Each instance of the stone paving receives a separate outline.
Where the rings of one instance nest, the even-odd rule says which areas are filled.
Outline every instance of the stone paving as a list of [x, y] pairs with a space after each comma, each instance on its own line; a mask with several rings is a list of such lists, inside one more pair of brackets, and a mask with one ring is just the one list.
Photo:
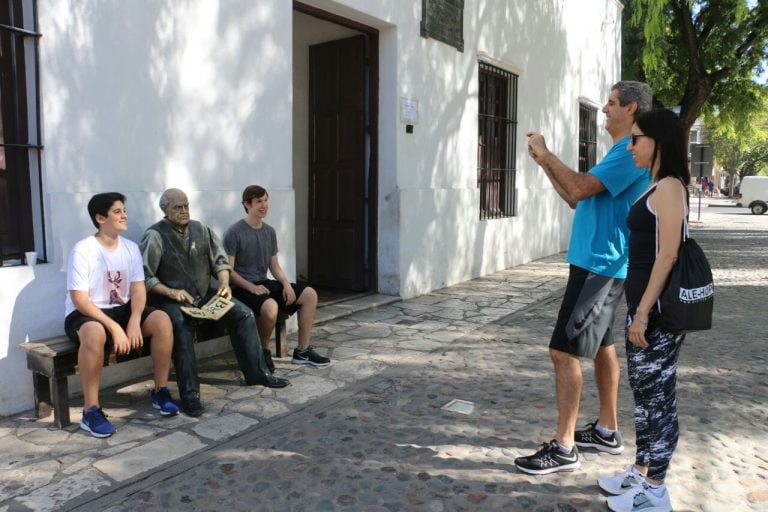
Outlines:
[[[201, 418], [159, 418], [149, 404], [147, 379], [103, 392], [103, 406], [119, 430], [111, 439], [93, 439], [74, 425], [60, 431], [49, 429], [50, 420], [32, 421], [30, 413], [0, 420], [0, 512], [57, 510], [146, 511], [170, 509], [256, 511], [540, 511], [607, 510], [604, 496], [595, 483], [597, 476], [618, 471], [633, 461], [632, 401], [625, 377], [620, 390], [620, 420], [628, 449], [621, 456], [582, 452], [582, 468], [574, 472], [535, 477], [517, 472], [512, 461], [553, 436], [556, 416], [551, 365], [546, 348], [568, 270], [560, 254], [405, 301], [398, 301], [330, 319], [316, 328], [314, 343], [334, 359], [329, 369], [294, 368], [287, 359], [276, 359], [278, 375], [288, 377], [293, 385], [281, 390], [241, 386], [231, 353], [212, 358], [201, 364], [206, 412]], [[692, 231], [715, 267], [716, 321], [713, 330], [689, 335], [681, 353], [679, 377], [680, 442], [667, 480], [675, 511], [768, 511], [768, 379], [766, 347], [766, 287], [768, 283], [768, 216], [745, 215], [735, 208], [725, 213], [704, 212]], [[592, 421], [597, 412], [597, 397], [590, 362], [584, 362], [585, 383], [580, 422]], [[624, 377], [623, 342], [618, 344]], [[460, 400], [458, 409], [445, 408], [453, 400]]]

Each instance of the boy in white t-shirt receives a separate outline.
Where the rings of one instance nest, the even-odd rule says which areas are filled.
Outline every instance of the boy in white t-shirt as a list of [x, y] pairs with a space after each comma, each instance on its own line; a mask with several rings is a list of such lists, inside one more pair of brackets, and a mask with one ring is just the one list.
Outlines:
[[127, 218], [124, 195], [116, 192], [95, 194], [88, 203], [88, 211], [97, 233], [78, 242], [72, 249], [68, 262], [65, 330], [68, 336], [78, 343], [78, 368], [84, 396], [83, 418], [79, 426], [96, 437], [109, 437], [115, 432], [114, 426], [108, 421], [99, 404], [99, 386], [105, 351], [113, 349], [117, 354], [126, 354], [142, 347], [144, 337], [151, 337], [151, 355], [153, 360], [155, 388], [151, 393], [152, 404], [164, 417], [178, 414], [179, 408], [173, 401], [167, 386], [170, 369], [173, 334], [170, 319], [164, 312], [147, 307], [142, 258], [137, 244], [120, 236], [127, 228]]

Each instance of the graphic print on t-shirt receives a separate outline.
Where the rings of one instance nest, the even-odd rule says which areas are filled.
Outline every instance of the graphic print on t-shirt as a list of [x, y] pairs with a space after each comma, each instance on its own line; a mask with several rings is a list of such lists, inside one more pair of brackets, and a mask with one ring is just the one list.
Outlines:
[[127, 296], [127, 290], [125, 281], [123, 277], [127, 272], [123, 271], [113, 271], [107, 270], [106, 275], [106, 282], [110, 305], [120, 305], [125, 304], [125, 300], [122, 298]]

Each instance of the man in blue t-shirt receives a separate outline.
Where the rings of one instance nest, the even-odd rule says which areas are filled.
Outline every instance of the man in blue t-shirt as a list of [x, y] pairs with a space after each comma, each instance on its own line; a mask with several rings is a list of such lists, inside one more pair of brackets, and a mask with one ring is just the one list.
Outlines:
[[[515, 463], [519, 470], [532, 474], [545, 474], [560, 471], [570, 471], [580, 466], [577, 447], [590, 448], [613, 454], [621, 453], [624, 447], [618, 430], [617, 415], [618, 386], [620, 371], [611, 329], [623, 291], [627, 268], [627, 244], [629, 234], [625, 219], [631, 205], [651, 183], [651, 177], [646, 169], [638, 169], [626, 149], [635, 115], [651, 108], [651, 92], [648, 85], [640, 82], [623, 81], [615, 84], [602, 111], [606, 117], [605, 127], [615, 143], [602, 161], [586, 173], [574, 172], [547, 148], [543, 136], [536, 132], [527, 133], [529, 154], [544, 171], [557, 192], [575, 211], [567, 260], [570, 265], [568, 280], [562, 304], [549, 346], [555, 371], [558, 414], [558, 423], [555, 438], [530, 456], [516, 458]], [[575, 431], [583, 383], [579, 357], [594, 358], [600, 405], [599, 417], [582, 430]]]

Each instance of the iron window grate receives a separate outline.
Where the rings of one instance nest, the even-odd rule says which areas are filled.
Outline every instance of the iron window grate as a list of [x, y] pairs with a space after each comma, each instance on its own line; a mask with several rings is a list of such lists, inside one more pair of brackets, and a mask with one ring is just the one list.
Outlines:
[[579, 106], [579, 155], [578, 166], [579, 172], [587, 172], [596, 165], [597, 133], [597, 109], [582, 102]]
[[478, 166], [477, 177], [480, 196], [479, 214], [481, 220], [510, 217], [515, 214], [515, 177], [517, 114], [517, 75], [486, 63], [479, 62], [478, 121]]
[[42, 226], [43, 210], [41, 174], [41, 150], [39, 78], [38, 60], [40, 35], [37, 31], [36, 1], [7, 0], [0, 3], [0, 238], [0, 265], [22, 264], [22, 253], [37, 249], [45, 259], [45, 243]]

